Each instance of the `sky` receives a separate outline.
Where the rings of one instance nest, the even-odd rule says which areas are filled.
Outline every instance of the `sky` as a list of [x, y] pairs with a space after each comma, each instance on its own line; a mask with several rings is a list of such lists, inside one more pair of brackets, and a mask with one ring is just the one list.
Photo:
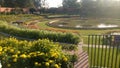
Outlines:
[[[57, 7], [62, 6], [62, 0], [47, 0], [49, 7]], [[81, 0], [77, 0], [79, 1]]]
[[49, 7], [58, 7], [62, 5], [62, 0], [47, 0], [47, 1], [49, 5]]
[[[50, 8], [51, 7], [57, 7], [62, 6], [62, 0], [47, 0], [47, 2]], [[120, 0], [112, 0], [115, 1], [120, 1]], [[79, 1], [81, 0], [77, 0]]]

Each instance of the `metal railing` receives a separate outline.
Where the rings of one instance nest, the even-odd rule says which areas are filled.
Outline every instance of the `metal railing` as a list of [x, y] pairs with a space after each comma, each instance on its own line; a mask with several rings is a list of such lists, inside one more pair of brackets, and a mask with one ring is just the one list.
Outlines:
[[89, 62], [89, 68], [120, 68], [120, 35], [89, 35], [88, 38], [88, 48]]

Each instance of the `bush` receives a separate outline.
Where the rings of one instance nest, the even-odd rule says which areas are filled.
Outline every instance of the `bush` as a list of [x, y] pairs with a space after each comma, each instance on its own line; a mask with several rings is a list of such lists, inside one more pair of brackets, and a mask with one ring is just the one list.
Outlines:
[[78, 35], [70, 33], [66, 33], [54, 32], [50, 31], [36, 30], [22, 29], [18, 28], [14, 26], [10, 26], [9, 24], [9, 27], [6, 23], [6, 25], [0, 25], [0, 31], [1, 31], [8, 34], [15, 36], [26, 38], [31, 39], [45, 39], [45, 38], [53, 41], [56, 42], [69, 43], [74, 44], [78, 44], [80, 40], [78, 39], [80, 39]]
[[70, 68], [71, 64], [69, 56], [70, 58], [70, 56], [65, 55], [62, 51], [60, 46], [59, 45], [49, 41], [50, 40], [45, 39], [43, 40], [39, 40], [30, 42], [29, 40], [29, 42], [25, 40], [26, 41], [20, 41], [14, 38], [7, 38], [9, 39], [0, 40], [0, 59], [2, 64], [2, 68]]
[[76, 50], [77, 49], [77, 45], [71, 44], [61, 44], [63, 50], [70, 50], [68, 51]]

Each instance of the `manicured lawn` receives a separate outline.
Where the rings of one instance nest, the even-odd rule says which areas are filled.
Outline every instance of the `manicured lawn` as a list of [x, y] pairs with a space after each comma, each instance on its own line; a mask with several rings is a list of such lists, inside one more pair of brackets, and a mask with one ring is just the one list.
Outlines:
[[37, 20], [41, 20], [39, 21], [43, 20], [43, 17], [30, 14], [21, 14], [17, 15], [0, 15], [0, 20], [7, 21], [9, 23], [17, 21], [23, 21], [25, 23], [29, 23], [30, 21]]
[[92, 30], [94, 29], [86, 30], [80, 30], [72, 29], [58, 28], [51, 27], [46, 25], [46, 23], [50, 22], [51, 21], [55, 19], [50, 20], [52, 19], [49, 20], [47, 21], [39, 22], [38, 24], [40, 28], [40, 29], [53, 31], [62, 32], [70, 32], [79, 34], [80, 37], [82, 37], [84, 44], [88, 44], [88, 35], [102, 35], [108, 32], [113, 31], [119, 31], [119, 29], [113, 29], [99, 30]]
[[[3, 20], [9, 22], [17, 20], [23, 20], [27, 23], [29, 23], [29, 21], [39, 20], [41, 22], [36, 23], [37, 25], [38, 27], [39, 25], [40, 30], [45, 30], [59, 32], [66, 32], [75, 33], [79, 35], [83, 40], [83, 41], [84, 44], [88, 44], [88, 35], [93, 35], [91, 34], [97, 35], [101, 35], [106, 33], [110, 31], [119, 31], [119, 29], [115, 29], [99, 30], [92, 30], [94, 29], [88, 30], [81, 30], [83, 29], [79, 30], [73, 29], [57, 28], [51, 27], [46, 25], [46, 23], [50, 22], [51, 21], [55, 19], [46, 19], [42, 17], [38, 16], [34, 16], [33, 14], [33, 18], [31, 15], [21, 15], [17, 16], [11, 15], [3, 16], [5, 15], [1, 16], [0, 15], [0, 20]], [[89, 64], [91, 64], [91, 66], [99, 66], [106, 67], [115, 68], [119, 68], [120, 65], [117, 63], [119, 63], [118, 61], [116, 62], [115, 63], [116, 59], [116, 49], [115, 47], [114, 52], [112, 48], [106, 48], [108, 49], [102, 48], [104, 49], [100, 48], [89, 48], [90, 52], [89, 50]], [[119, 21], [120, 21], [119, 19], [109, 19], [109, 21], [101, 20], [103, 21], [107, 23], [107, 24], [115, 22], [115, 24], [116, 24], [120, 25], [118, 22]], [[62, 23], [64, 22], [69, 22], [70, 25], [77, 25], [77, 24], [73, 22], [80, 22], [77, 20], [73, 21], [72, 20], [70, 24], [70, 21], [66, 19], [65, 21], [63, 19]], [[73, 47], [73, 46], [72, 44], [69, 48], [69, 46], [65, 46], [63, 45], [64, 48], [63, 49], [73, 50], [77, 47]], [[93, 22], [90, 24], [94, 24], [97, 25], [94, 23], [98, 22], [95, 20], [90, 20], [86, 22]], [[83, 47], [84, 51], [88, 51], [88, 48], [87, 47]], [[6, 37], [0, 34], [0, 39], [2, 39]], [[119, 49], [118, 55], [119, 59], [116, 60], [120, 60], [120, 51]], [[83, 25], [87, 23], [82, 23]], [[98, 68], [96, 67], [95, 67], [93, 68]], [[70, 48], [71, 47], [73, 48]]]
[[[79, 30], [73, 29], [57, 28], [51, 27], [46, 25], [46, 23], [47, 23], [54, 20], [58, 19], [59, 21], [59, 19], [62, 20], [63, 19], [63, 21], [68, 23], [73, 22], [70, 24], [74, 24], [76, 20], [78, 24], [78, 20], [80, 19], [76, 18], [74, 22], [71, 18], [70, 22], [68, 22], [70, 20], [63, 18], [48, 19], [45, 18], [40, 16], [32, 15], [1, 15], [0, 18], [0, 20], [5, 20], [9, 22], [17, 20], [22, 20], [26, 22], [27, 23], [29, 23], [29, 21], [34, 20], [32, 21], [37, 20], [41, 21], [37, 23], [36, 22], [37, 26], [39, 26], [40, 29], [45, 30], [53, 31], [60, 32], [70, 32], [79, 34], [80, 37], [82, 37], [84, 43], [87, 44], [88, 40], [87, 42], [88, 35], [90, 35], [94, 34], [95, 36], [95, 34], [99, 35], [104, 34], [110, 31], [119, 31], [119, 29], [114, 29], [100, 30], [92, 30], [94, 29], [88, 30], [81, 30], [83, 29]], [[108, 20], [102, 19], [98, 19], [90, 18], [86, 21], [93, 24], [95, 24], [98, 20], [100, 23], [101, 20], [107, 23], [111, 23], [114, 22], [117, 24], [118, 23], [119, 25], [118, 21], [120, 21], [119, 19], [106, 19]], [[53, 14], [52, 16], [54, 16]], [[69, 20], [67, 21], [65, 20]]]

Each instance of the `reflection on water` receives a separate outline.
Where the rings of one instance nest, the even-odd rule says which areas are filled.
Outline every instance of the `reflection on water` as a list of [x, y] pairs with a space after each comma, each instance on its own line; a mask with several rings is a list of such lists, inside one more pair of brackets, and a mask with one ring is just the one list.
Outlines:
[[118, 25], [113, 25], [109, 24], [111, 25], [100, 24], [96, 27], [101, 28], [109, 28], [114, 27], [118, 27]]
[[79, 28], [83, 26], [77, 25], [74, 27]]
[[61, 27], [65, 25], [57, 25]]
[[[111, 28], [120, 27], [118, 25], [114, 25], [110, 24], [106, 25], [107, 24], [100, 24], [98, 25], [93, 25], [95, 26], [91, 25], [80, 25], [72, 26], [75, 28], [89, 28], [87, 29], [92, 28]], [[66, 25], [60, 24], [57, 26], [62, 27], [73, 27]]]

